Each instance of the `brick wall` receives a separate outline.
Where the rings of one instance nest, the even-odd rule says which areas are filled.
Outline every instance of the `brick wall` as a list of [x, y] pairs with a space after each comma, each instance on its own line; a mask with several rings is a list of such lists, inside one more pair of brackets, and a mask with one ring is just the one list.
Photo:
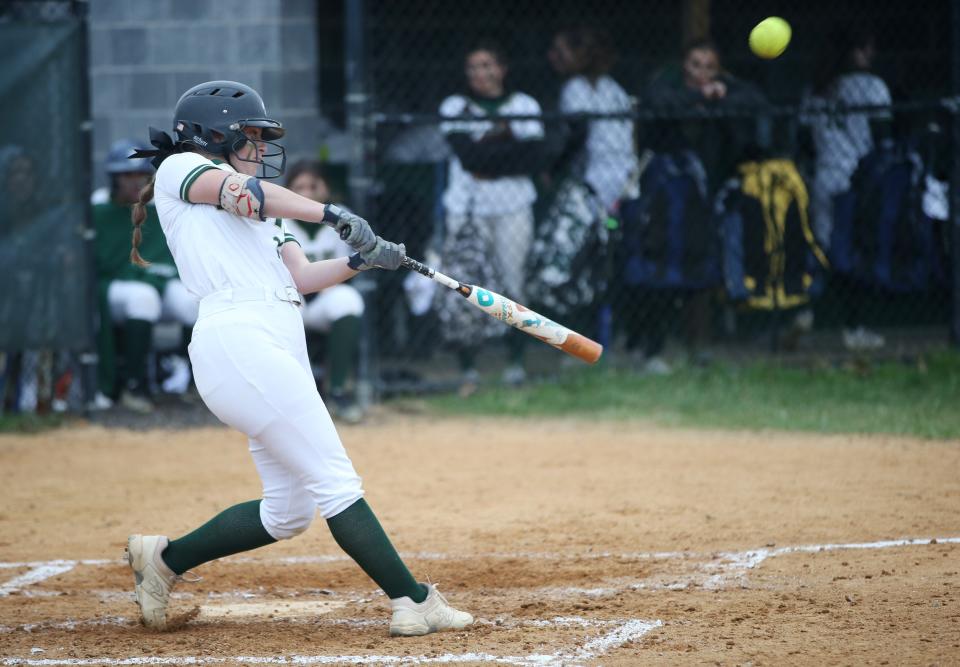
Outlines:
[[213, 79], [237, 80], [252, 86], [262, 94], [269, 114], [284, 123], [289, 134], [286, 144], [290, 160], [317, 155], [320, 145], [328, 140], [333, 127], [318, 115], [318, 52], [316, 40], [317, 2], [310, 0], [90, 0], [90, 40], [91, 98], [94, 123], [94, 182], [98, 187], [107, 183], [102, 167], [105, 154], [113, 140], [129, 137], [146, 140], [148, 125], [170, 130], [173, 108], [181, 93], [194, 84]]

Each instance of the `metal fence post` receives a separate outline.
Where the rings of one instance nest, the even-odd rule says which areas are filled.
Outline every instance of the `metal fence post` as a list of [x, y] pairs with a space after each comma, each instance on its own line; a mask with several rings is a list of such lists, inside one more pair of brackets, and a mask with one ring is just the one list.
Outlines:
[[[85, 413], [92, 404], [97, 388], [97, 371], [99, 360], [97, 350], [97, 332], [99, 315], [94, 244], [96, 235], [91, 207], [87, 204], [84, 208], [84, 241], [87, 282], [89, 345], [79, 353], [81, 383]], [[82, 117], [79, 124], [83, 168], [79, 172], [78, 176], [81, 180], [81, 191], [86, 197], [93, 191], [91, 171], [88, 166], [92, 164], [92, 137], [93, 127], [91, 103], [89, 55], [89, 33], [88, 14], [89, 4], [87, 0], [73, 0], [73, 15], [79, 20], [80, 40], [80, 51], [77, 63], [81, 97], [80, 106]]]
[[[354, 208], [362, 215], [369, 215], [371, 179], [366, 158], [371, 129], [368, 111], [367, 74], [365, 52], [365, 0], [346, 0], [344, 49], [346, 98], [345, 102], [347, 126], [351, 141], [347, 180], [350, 200]], [[376, 309], [369, 307], [376, 290], [376, 284], [371, 272], [366, 272], [354, 278], [354, 285], [361, 291], [368, 306], [364, 310], [358, 358], [357, 400], [365, 406], [376, 400], [377, 352], [375, 345]]]
[[957, 107], [960, 96], [960, 0], [951, 0], [951, 31], [950, 35], [951, 63], [951, 93], [953, 98], [950, 110], [951, 114], [951, 142], [952, 152], [950, 183], [951, 259], [952, 265], [952, 304], [950, 325], [951, 339], [955, 346], [960, 346], [960, 111]]

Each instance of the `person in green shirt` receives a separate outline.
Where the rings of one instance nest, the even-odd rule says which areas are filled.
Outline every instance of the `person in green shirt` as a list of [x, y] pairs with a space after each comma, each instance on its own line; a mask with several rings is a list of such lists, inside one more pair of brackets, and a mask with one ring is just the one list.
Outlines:
[[[109, 200], [92, 206], [96, 236], [95, 250], [100, 320], [98, 335], [98, 405], [107, 406], [118, 396], [122, 406], [140, 412], [149, 412], [153, 409], [147, 372], [154, 325], [161, 320], [179, 321], [184, 327], [184, 340], [189, 341], [189, 332], [197, 317], [197, 302], [179, 280], [174, 262], [153, 206], [147, 206], [147, 218], [142, 227], [141, 255], [151, 263], [144, 268], [130, 262], [131, 211], [139, 196], [140, 190], [150, 182], [154, 170], [147, 159], [128, 159], [137, 147], [134, 142], [125, 140], [114, 143], [107, 155], [106, 170], [110, 179]], [[123, 351], [123, 379], [120, 383], [117, 360], [119, 348]], [[115, 338], [115, 326], [122, 330], [121, 341]]]

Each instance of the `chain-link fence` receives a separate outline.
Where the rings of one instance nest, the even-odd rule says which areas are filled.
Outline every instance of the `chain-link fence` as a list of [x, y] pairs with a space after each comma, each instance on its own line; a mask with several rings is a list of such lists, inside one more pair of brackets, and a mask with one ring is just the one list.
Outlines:
[[[473, 4], [414, 1], [366, 4], [361, 41], [354, 44], [366, 75], [353, 83], [359, 110], [373, 121], [354, 135], [367, 138], [363, 179], [349, 183], [350, 194], [386, 237], [405, 240], [410, 255], [427, 260], [455, 278], [499, 291], [602, 342], [613, 359], [658, 374], [678, 363], [703, 363], [718, 355], [794, 351], [841, 355], [868, 350], [902, 352], [947, 341], [951, 314], [950, 180], [952, 172], [951, 3], [862, 0], [796, 3], [741, 0], [523, 2], [490, 0]], [[518, 381], [538, 365], [560, 363], [510, 330], [418, 275], [380, 275], [370, 325], [385, 393], [438, 376], [423, 368], [446, 368], [452, 381], [469, 385], [479, 372], [495, 370], [507, 381]], [[793, 27], [793, 40], [782, 57], [766, 61], [751, 53], [746, 40], [752, 26], [769, 14], [784, 16]]]
[[[348, 130], [350, 163], [325, 165], [333, 197], [367, 216], [383, 236], [406, 242], [409, 253], [462, 281], [497, 290], [603, 343], [610, 362], [656, 373], [721, 356], [814, 352], [838, 358], [851, 353], [902, 354], [944, 343], [957, 320], [953, 200], [958, 194], [953, 146], [960, 146], [957, 124], [959, 1], [937, 0], [917, 5], [901, 0], [788, 3], [774, 0], [524, 1], [491, 0], [473, 5], [423, 0], [325, 2], [316, 20], [319, 107], [324, 117]], [[0, 2], [6, 120], [16, 138], [0, 149], [0, 167], [7, 185], [3, 219], [8, 286], [1, 299], [4, 409], [42, 409], [65, 400], [82, 351], [90, 349], [102, 300], [92, 281], [84, 236], [89, 192], [86, 53], [79, 1]], [[370, 274], [355, 279], [366, 299], [361, 350], [360, 388], [379, 387], [379, 394], [463, 385], [468, 390], [480, 373], [513, 382], [561, 363], [561, 356], [467, 306], [457, 295], [409, 272]], [[750, 28], [767, 15], [782, 15], [793, 28], [792, 42], [780, 58], [761, 60], [746, 45]], [[103, 3], [98, 12], [126, 16], [126, 3]], [[129, 48], [126, 25], [120, 18], [110, 33]], [[147, 70], [151, 53], [137, 41], [133, 50]], [[163, 98], [144, 77], [135, 90]], [[188, 5], [178, 5], [169, 20], [188, 20]]]
[[0, 4], [0, 52], [4, 65], [0, 78], [0, 95], [4, 101], [0, 114], [7, 138], [0, 143], [0, 226], [4, 286], [0, 295], [0, 412], [40, 412], [81, 406], [81, 359], [91, 346], [91, 276], [87, 242], [88, 185], [83, 178], [89, 158], [83, 123], [86, 118], [86, 81], [83, 25], [77, 2], [7, 2]]

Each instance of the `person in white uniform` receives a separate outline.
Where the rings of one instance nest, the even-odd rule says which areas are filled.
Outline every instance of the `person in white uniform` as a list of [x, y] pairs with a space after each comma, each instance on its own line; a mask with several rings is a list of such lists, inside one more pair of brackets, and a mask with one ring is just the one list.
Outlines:
[[[306, 297], [301, 312], [307, 332], [322, 334], [326, 344], [324, 383], [326, 403], [334, 418], [350, 423], [358, 423], [365, 417], [362, 408], [348, 389], [348, 383], [355, 374], [358, 355], [361, 320], [364, 310], [364, 300], [359, 290], [349, 284], [341, 283]], [[332, 228], [287, 218], [283, 223], [311, 261], [316, 261], [348, 256], [352, 251]], [[286, 173], [286, 185], [291, 191], [319, 202], [332, 201], [330, 188], [320, 163], [312, 160], [303, 160], [290, 167]], [[315, 350], [309, 348], [317, 342], [315, 338], [308, 336], [308, 351], [313, 359]]]
[[[876, 40], [869, 26], [839, 26], [827, 42], [820, 57], [819, 71], [815, 88], [805, 97], [802, 121], [810, 126], [815, 153], [815, 173], [811, 189], [810, 210], [815, 236], [822, 247], [829, 250], [832, 239], [835, 196], [851, 188], [851, 180], [861, 159], [874, 149], [877, 134], [889, 134], [892, 115], [889, 109], [893, 99], [884, 80], [871, 71], [876, 53]], [[881, 334], [863, 325], [858, 293], [851, 295], [848, 289], [839, 291], [845, 301], [842, 339], [845, 347], [854, 351], [878, 349], [886, 344]], [[871, 111], [836, 113], [837, 106], [872, 106], [877, 108]]]
[[[138, 157], [149, 156], [157, 170], [155, 181], [142, 190], [134, 215], [132, 262], [143, 263], [137, 248], [145, 204], [154, 196], [160, 222], [184, 285], [200, 300], [199, 317], [189, 349], [197, 390], [210, 410], [223, 422], [245, 433], [263, 488], [263, 498], [229, 507], [189, 534], [173, 540], [161, 535], [130, 535], [125, 554], [134, 574], [135, 592], [144, 625], [166, 630], [169, 595], [180, 575], [201, 563], [294, 537], [308, 529], [318, 509], [338, 543], [390, 598], [393, 612], [389, 630], [392, 635], [417, 635], [470, 625], [474, 617], [451, 607], [433, 585], [419, 583], [409, 572], [364, 499], [362, 486], [317, 390], [308, 362], [303, 322], [299, 312], [300, 294], [326, 289], [371, 268], [396, 270], [405, 256], [405, 248], [376, 236], [366, 221], [335, 206], [322, 204], [262, 179], [281, 175], [285, 160], [283, 148], [274, 142], [285, 134], [280, 123], [268, 117], [260, 95], [247, 85], [230, 81], [212, 81], [189, 88], [178, 101], [174, 114], [174, 138], [151, 127], [153, 150], [134, 153]], [[284, 218], [332, 225], [354, 252], [350, 257], [310, 262], [282, 222]]]
[[[523, 303], [527, 257], [533, 241], [534, 222], [533, 205], [538, 195], [530, 175], [538, 169], [535, 158], [544, 139], [543, 122], [534, 118], [506, 119], [499, 116], [540, 116], [541, 108], [534, 98], [522, 92], [508, 90], [505, 84], [508, 69], [506, 57], [500, 45], [485, 40], [471, 47], [464, 58], [468, 91], [449, 96], [440, 104], [441, 129], [454, 154], [449, 163], [447, 186], [442, 198], [446, 219], [443, 253], [445, 271], [476, 284], [482, 284]], [[507, 334], [510, 351], [503, 381], [517, 385], [525, 380], [523, 361], [524, 335], [508, 331], [478, 310], [461, 308], [454, 293], [443, 289], [437, 293], [438, 314], [446, 342], [456, 346], [462, 374], [461, 394], [472, 394], [479, 379], [476, 363], [481, 342]], [[463, 330], [471, 331], [469, 343], [464, 341]]]
[[[559, 111], [570, 114], [587, 113], [629, 113], [632, 109], [632, 102], [622, 87], [608, 74], [616, 58], [608, 35], [598, 29], [579, 27], [558, 32], [554, 37], [548, 57], [554, 69], [565, 78], [559, 100]], [[579, 165], [582, 177], [597, 195], [607, 210], [614, 211], [638, 165], [634, 145], [634, 125], [632, 119], [596, 119], [589, 121], [585, 148]]]

